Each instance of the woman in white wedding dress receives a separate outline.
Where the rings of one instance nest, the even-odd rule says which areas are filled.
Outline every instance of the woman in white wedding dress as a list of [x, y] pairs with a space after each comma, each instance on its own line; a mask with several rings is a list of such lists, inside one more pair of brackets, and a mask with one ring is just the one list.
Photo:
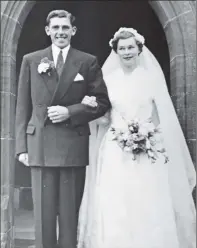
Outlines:
[[[144, 45], [144, 37], [131, 28], [121, 28], [109, 43], [113, 50], [103, 67], [103, 72], [112, 106], [110, 113], [96, 121], [100, 124], [99, 131], [95, 133], [90, 141], [90, 165], [87, 170], [87, 175], [85, 189], [79, 217], [78, 236], [78, 248], [195, 248], [195, 208], [191, 193], [195, 183], [195, 171], [185, 140], [168, 93], [164, 76], [158, 63], [152, 54]], [[169, 160], [166, 164], [163, 155], [159, 154], [157, 160], [152, 164], [146, 153], [137, 155], [137, 159], [133, 161], [131, 153], [123, 151], [114, 140], [110, 127], [126, 130], [126, 123], [136, 118], [141, 121], [146, 121], [151, 119], [155, 126], [159, 126], [161, 130], [158, 140], [166, 149]], [[82, 102], [91, 106], [96, 106], [96, 101], [90, 97]]]

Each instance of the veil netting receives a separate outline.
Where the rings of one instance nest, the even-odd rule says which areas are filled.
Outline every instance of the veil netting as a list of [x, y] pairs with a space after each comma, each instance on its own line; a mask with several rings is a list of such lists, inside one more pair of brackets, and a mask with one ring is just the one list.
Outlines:
[[[195, 247], [195, 226], [195, 214], [196, 214], [194, 202], [192, 196], [192, 192], [196, 182], [196, 174], [191, 156], [182, 130], [178, 118], [168, 91], [164, 74], [157, 60], [147, 47], [143, 45], [143, 50], [138, 59], [138, 66], [141, 66], [146, 69], [151, 78], [150, 83], [151, 90], [154, 92], [154, 100], [157, 111], [159, 117], [160, 125], [164, 138], [164, 143], [170, 160], [169, 171], [169, 182], [177, 231], [178, 238], [180, 244], [180, 248], [191, 248]], [[86, 179], [84, 193], [79, 215], [78, 232], [78, 248], [82, 248], [85, 241], [90, 232], [93, 219], [91, 214], [92, 208], [95, 184], [98, 171], [97, 170], [97, 161], [98, 153], [102, 139], [108, 129], [109, 125], [99, 125], [99, 120], [96, 120], [90, 123], [91, 132], [89, 149], [90, 153], [89, 160], [89, 165], [86, 170]], [[104, 79], [107, 80], [108, 75], [109, 75], [121, 67], [118, 56], [112, 49], [102, 68]]]

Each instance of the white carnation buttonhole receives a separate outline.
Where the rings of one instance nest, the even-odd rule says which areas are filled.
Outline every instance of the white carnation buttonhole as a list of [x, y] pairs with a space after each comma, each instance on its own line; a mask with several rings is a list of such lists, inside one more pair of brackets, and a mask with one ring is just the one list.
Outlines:
[[40, 73], [48, 71], [46, 70], [49, 69], [49, 64], [47, 63], [41, 63], [38, 67], [38, 72]]

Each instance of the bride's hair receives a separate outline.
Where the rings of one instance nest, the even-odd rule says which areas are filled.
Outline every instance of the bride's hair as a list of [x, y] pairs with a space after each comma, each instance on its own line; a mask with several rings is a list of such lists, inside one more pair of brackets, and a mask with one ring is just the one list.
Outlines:
[[[131, 37], [134, 37], [135, 39], [135, 35], [132, 33], [128, 31], [123, 31], [119, 33], [116, 37], [116, 38], [111, 41], [113, 51], [114, 50], [117, 54], [117, 49], [118, 43], [120, 39], [127, 39]], [[136, 38], [135, 41], [136, 39], [136, 43], [139, 49], [139, 54], [141, 53], [143, 48], [143, 44], [139, 41]]]

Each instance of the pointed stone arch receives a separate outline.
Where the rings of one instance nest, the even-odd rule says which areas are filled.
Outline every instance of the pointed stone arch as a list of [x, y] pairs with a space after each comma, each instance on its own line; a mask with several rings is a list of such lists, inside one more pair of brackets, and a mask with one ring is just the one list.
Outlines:
[[[165, 32], [170, 54], [170, 83], [172, 99], [175, 107], [191, 152], [194, 162], [196, 159], [196, 117], [195, 113], [196, 105], [196, 52], [195, 48], [196, 42], [196, 1], [149, 1], [150, 5], [153, 9], [158, 17], [162, 25]], [[2, 201], [1, 208], [2, 218], [4, 222], [2, 233], [1, 245], [7, 243], [7, 248], [14, 247], [13, 240], [13, 198], [14, 166], [15, 162], [14, 153], [14, 141], [15, 137], [14, 130], [16, 95], [16, 54], [18, 42], [23, 25], [26, 18], [34, 5], [37, 1], [2, 1], [1, 4], [1, 90], [0, 98], [1, 104], [1, 173], [2, 177], [1, 184], [1, 197]]]

